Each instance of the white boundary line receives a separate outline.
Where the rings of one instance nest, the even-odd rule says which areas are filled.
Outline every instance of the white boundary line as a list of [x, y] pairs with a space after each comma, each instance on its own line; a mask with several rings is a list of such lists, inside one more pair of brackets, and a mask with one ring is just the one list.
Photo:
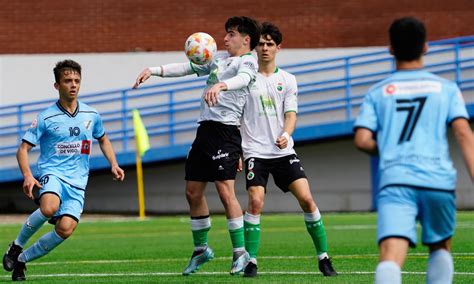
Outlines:
[[[53, 265], [76, 264], [106, 264], [129, 263], [141, 263], [172, 262], [185, 262], [189, 260], [188, 258], [154, 258], [152, 259], [127, 259], [117, 260], [119, 259], [111, 260], [84, 260], [60, 261], [40, 262], [36, 262], [28, 263], [28, 266], [40, 266]], [[259, 259], [311, 259], [316, 258], [316, 256], [260, 256]], [[336, 255], [331, 258], [338, 259], [349, 259], [369, 257], [378, 257], [378, 254], [359, 254], [355, 255]], [[469, 257], [474, 256], [474, 252], [468, 252], [464, 253], [451, 253], [455, 257], [462, 257], [466, 256]], [[408, 258], [412, 256], [417, 256], [428, 257], [429, 253], [409, 253]], [[229, 260], [232, 258], [230, 257], [216, 257], [212, 260], [217, 261]]]
[[[70, 278], [77, 277], [111, 277], [134, 276], [181, 276], [181, 273], [173, 272], [151, 272], [135, 273], [132, 272], [128, 273], [72, 273], [50, 274], [29, 274], [27, 278], [55, 278], [66, 277]], [[308, 275], [320, 275], [320, 272], [310, 271], [269, 271], [267, 272], [263, 271], [259, 271], [259, 275], [299, 275], [303, 274]], [[354, 271], [342, 272], [338, 271], [338, 274], [343, 275], [373, 275], [375, 271]], [[196, 275], [229, 275], [229, 272], [200, 272]], [[454, 272], [454, 275], [463, 276], [474, 276], [474, 272]], [[426, 275], [426, 272], [407, 272], [403, 271], [402, 274], [409, 275]], [[0, 278], [5, 278], [10, 277], [9, 275], [4, 275]]]

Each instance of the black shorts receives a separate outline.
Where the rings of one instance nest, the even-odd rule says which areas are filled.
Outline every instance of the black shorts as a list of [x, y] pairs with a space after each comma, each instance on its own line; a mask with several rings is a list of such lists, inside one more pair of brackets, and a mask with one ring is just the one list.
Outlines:
[[196, 137], [188, 154], [185, 166], [185, 180], [194, 181], [210, 182], [228, 180], [235, 180], [239, 159], [242, 153], [241, 144], [241, 137], [240, 132], [237, 126], [223, 124], [218, 122], [210, 121], [203, 121], [198, 128]]
[[246, 185], [247, 189], [252, 186], [263, 186], [266, 190], [269, 174], [271, 173], [276, 184], [284, 193], [289, 191], [289, 185], [294, 181], [301, 178], [306, 178], [306, 175], [298, 157], [295, 154], [273, 159], [250, 158], [245, 161]]

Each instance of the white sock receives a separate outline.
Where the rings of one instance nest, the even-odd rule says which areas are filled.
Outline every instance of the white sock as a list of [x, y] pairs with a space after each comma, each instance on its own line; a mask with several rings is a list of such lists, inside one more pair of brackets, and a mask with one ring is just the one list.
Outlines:
[[401, 284], [401, 270], [397, 263], [396, 263], [392, 261], [381, 261], [377, 266], [375, 276], [375, 284]]
[[452, 283], [453, 276], [454, 270], [453, 260], [451, 254], [447, 250], [443, 249], [439, 249], [430, 253], [429, 257], [427, 273], [427, 284], [437, 284]]

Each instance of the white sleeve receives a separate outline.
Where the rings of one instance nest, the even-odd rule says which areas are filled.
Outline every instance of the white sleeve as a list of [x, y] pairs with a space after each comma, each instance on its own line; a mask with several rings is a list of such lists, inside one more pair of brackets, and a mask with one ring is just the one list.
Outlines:
[[247, 86], [251, 83], [255, 81], [257, 73], [258, 68], [258, 64], [255, 58], [250, 54], [246, 54], [241, 57], [241, 60], [237, 74], [237, 75], [229, 79], [223, 81], [227, 86], [227, 90], [238, 90], [243, 88]]
[[238, 90], [248, 86], [251, 81], [251, 76], [247, 73], [239, 73], [239, 74], [229, 79], [222, 81], [222, 82], [226, 84], [227, 88], [227, 90]]
[[[155, 75], [163, 77], [180, 77], [188, 75], [195, 74], [195, 71], [190, 67], [192, 66], [188, 63], [174, 63], [170, 64], [167, 64], [160, 67], [151, 67], [149, 68], [152, 72], [153, 75]], [[159, 70], [162, 72], [155, 72]]]

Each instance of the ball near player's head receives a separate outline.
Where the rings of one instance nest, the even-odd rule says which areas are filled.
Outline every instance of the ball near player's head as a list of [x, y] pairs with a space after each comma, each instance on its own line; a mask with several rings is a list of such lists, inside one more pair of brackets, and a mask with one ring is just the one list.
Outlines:
[[256, 47], [259, 41], [260, 35], [260, 27], [259, 23], [255, 20], [251, 18], [244, 16], [235, 16], [228, 19], [225, 24], [226, 35], [224, 39], [224, 43], [227, 50], [231, 56], [239, 56], [252, 50]]
[[426, 29], [424, 23], [417, 19], [412, 17], [405, 17], [394, 20], [389, 29], [390, 45], [390, 50], [397, 61], [411, 61], [419, 59], [427, 51], [426, 40]]

